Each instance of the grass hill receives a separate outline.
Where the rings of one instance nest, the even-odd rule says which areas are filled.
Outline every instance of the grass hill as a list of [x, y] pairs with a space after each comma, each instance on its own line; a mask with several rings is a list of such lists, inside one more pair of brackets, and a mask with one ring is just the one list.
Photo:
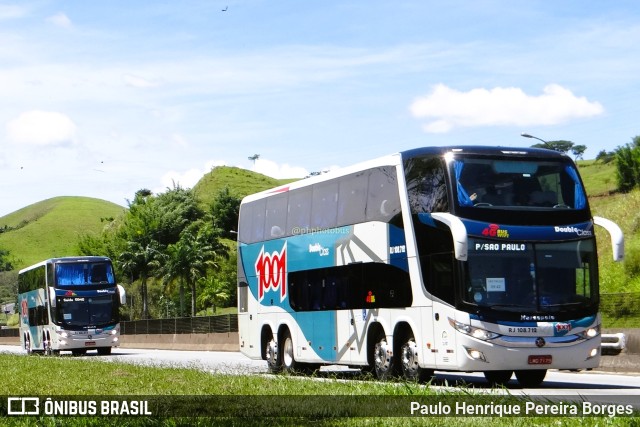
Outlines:
[[116, 204], [99, 199], [84, 197], [57, 197], [33, 204], [0, 218], [0, 227], [3, 231], [0, 235], [0, 248], [10, 251], [11, 256], [15, 259], [14, 267], [20, 269], [47, 258], [60, 256], [75, 255], [75, 249], [79, 235], [99, 231], [112, 219], [122, 214], [124, 208]]
[[296, 179], [287, 179], [283, 180], [274, 178], [244, 169], [236, 167], [221, 166], [213, 168], [208, 174], [205, 174], [193, 188], [194, 191], [203, 203], [208, 205], [221, 190], [228, 187], [231, 194], [241, 198], [245, 196], [294, 181]]

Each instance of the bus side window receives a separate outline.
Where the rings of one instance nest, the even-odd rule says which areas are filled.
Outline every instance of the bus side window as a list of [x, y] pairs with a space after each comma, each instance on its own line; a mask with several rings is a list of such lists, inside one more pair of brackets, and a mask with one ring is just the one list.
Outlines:
[[339, 226], [354, 224], [365, 221], [365, 214], [367, 199], [367, 195], [368, 177], [366, 173], [362, 172], [343, 178], [340, 183], [338, 202], [338, 217], [337, 221]]
[[313, 189], [311, 219], [311, 228], [328, 228], [335, 227], [336, 223], [338, 195], [338, 184], [335, 180], [314, 185]]
[[389, 222], [401, 210], [398, 192], [395, 169], [391, 167], [380, 167], [382, 168], [372, 169], [369, 177], [368, 188], [368, 196], [366, 210], [366, 221], [378, 221]]
[[294, 190], [289, 194], [286, 235], [290, 235], [299, 234], [305, 232], [309, 226], [310, 222], [312, 198], [312, 193], [310, 188], [306, 189]]
[[279, 195], [267, 199], [265, 221], [265, 230], [264, 239], [267, 240], [282, 237], [285, 233], [287, 213], [288, 206], [287, 205], [287, 193]]

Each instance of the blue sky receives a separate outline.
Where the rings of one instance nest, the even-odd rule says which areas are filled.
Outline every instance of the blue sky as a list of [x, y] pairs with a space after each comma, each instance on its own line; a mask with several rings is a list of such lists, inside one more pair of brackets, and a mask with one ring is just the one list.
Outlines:
[[[239, 166], [277, 177], [298, 177], [415, 147], [460, 144], [500, 145], [523, 148], [537, 141], [520, 137], [523, 131], [547, 140], [565, 139], [588, 147], [584, 158], [594, 158], [600, 150], [612, 151], [640, 133], [640, 5], [635, 1], [377, 1], [304, 1], [246, 0], [159, 1], [0, 1], [0, 216], [49, 197], [68, 195], [97, 197], [123, 205], [142, 187], [162, 192], [174, 182], [189, 188], [215, 165]], [[261, 154], [256, 164], [247, 157]]]

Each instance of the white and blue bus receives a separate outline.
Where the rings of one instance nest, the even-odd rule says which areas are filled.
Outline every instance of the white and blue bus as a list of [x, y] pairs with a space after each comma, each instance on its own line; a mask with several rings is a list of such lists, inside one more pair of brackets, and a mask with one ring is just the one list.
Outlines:
[[110, 354], [112, 347], [119, 346], [120, 327], [119, 322], [119, 309], [126, 299], [124, 288], [117, 284], [111, 260], [105, 257], [90, 256], [86, 257], [75, 257], [53, 258], [38, 263], [19, 271], [18, 280], [18, 301], [20, 313], [20, 332], [21, 344], [26, 353], [39, 352], [47, 354], [57, 354], [61, 351], [70, 351], [75, 355], [85, 354], [87, 350], [97, 350], [98, 354]]
[[245, 197], [241, 204], [238, 235], [238, 297], [240, 350], [250, 358], [267, 360], [271, 372], [314, 369], [321, 365], [341, 364], [372, 371], [380, 379], [398, 375], [414, 380], [427, 380], [436, 370], [483, 372], [489, 383], [504, 384], [514, 375], [523, 386], [539, 386], [549, 369], [588, 369], [597, 367], [600, 359], [600, 328], [597, 250], [593, 224], [604, 226], [612, 236], [614, 260], [623, 258], [623, 237], [619, 227], [605, 218], [592, 218], [583, 184], [573, 160], [559, 152], [541, 149], [461, 146], [409, 150]]

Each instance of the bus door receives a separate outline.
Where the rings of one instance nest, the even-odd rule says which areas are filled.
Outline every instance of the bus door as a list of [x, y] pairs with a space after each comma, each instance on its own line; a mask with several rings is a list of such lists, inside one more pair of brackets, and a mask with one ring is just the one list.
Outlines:
[[436, 369], [446, 369], [455, 367], [457, 364], [456, 332], [448, 319], [455, 319], [455, 309], [449, 305], [434, 301], [433, 310], [433, 330], [434, 332], [432, 348], [432, 352], [435, 356]]

